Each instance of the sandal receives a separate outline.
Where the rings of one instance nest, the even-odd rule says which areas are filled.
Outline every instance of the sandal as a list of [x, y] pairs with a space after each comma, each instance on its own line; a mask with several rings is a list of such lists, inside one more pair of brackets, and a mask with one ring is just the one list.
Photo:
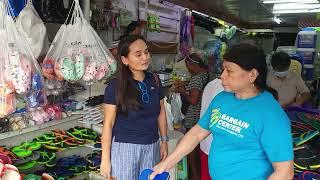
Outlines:
[[74, 74], [75, 72], [75, 77], [74, 81], [80, 80], [83, 76], [85, 71], [84, 60], [84, 56], [81, 54], [77, 55], [75, 57], [75, 62], [74, 67], [75, 69]]
[[309, 131], [307, 132], [302, 134], [298, 137], [294, 137], [293, 140], [293, 144], [294, 142], [295, 146], [299, 146], [312, 139], [318, 135], [319, 133], [319, 131]]
[[0, 153], [1, 153], [9, 157], [9, 159], [10, 157], [12, 161], [13, 159], [13, 161], [17, 159], [17, 156], [9, 150], [4, 146], [0, 146]]
[[4, 153], [0, 152], [0, 161], [5, 164], [12, 164], [12, 161], [10, 157]]
[[30, 161], [24, 164], [22, 164], [16, 167], [20, 170], [27, 170], [32, 168], [36, 166], [37, 162], [38, 161], [32, 160], [34, 161]]
[[75, 127], [76, 128], [72, 128], [68, 130], [67, 129], [67, 133], [71, 136], [77, 139], [82, 141], [87, 140], [91, 141], [95, 139], [97, 135], [96, 133], [92, 133], [94, 132], [84, 128]]
[[35, 160], [36, 162], [40, 157], [40, 153], [37, 151], [36, 151], [32, 153], [33, 154], [29, 156], [24, 158], [19, 158], [19, 159], [14, 161], [14, 165], [19, 165], [27, 163], [27, 162]]
[[45, 164], [56, 158], [56, 154], [54, 152], [44, 149], [39, 151], [40, 155], [40, 158], [36, 161], [40, 164]]
[[48, 143], [53, 142], [55, 138], [54, 133], [50, 132], [50, 133], [45, 134], [41, 136], [35, 138], [34, 141], [44, 144], [42, 143]]

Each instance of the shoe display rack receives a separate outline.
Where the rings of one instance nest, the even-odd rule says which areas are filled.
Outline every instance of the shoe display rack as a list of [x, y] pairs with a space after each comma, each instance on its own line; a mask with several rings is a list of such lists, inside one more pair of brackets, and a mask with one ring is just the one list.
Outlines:
[[[51, 121], [43, 124], [30, 127], [17, 131], [13, 131], [5, 133], [0, 134], [0, 143], [2, 146], [11, 147], [16, 146], [20, 144], [25, 142], [30, 141], [34, 138], [49, 132], [56, 129], [68, 130], [69, 129], [82, 124], [78, 122], [82, 117], [82, 115], [73, 115], [64, 119]], [[83, 157], [93, 152], [94, 148], [92, 148], [94, 144], [88, 143], [74, 148], [69, 148], [65, 150], [60, 152], [56, 152], [56, 156], [57, 160], [62, 158], [71, 156], [76, 155]], [[20, 172], [26, 174], [33, 173], [37, 171], [47, 169], [47, 167], [38, 163], [35, 167], [27, 170], [20, 170]], [[78, 180], [85, 179], [89, 176], [85, 173], [80, 175], [73, 178]]]

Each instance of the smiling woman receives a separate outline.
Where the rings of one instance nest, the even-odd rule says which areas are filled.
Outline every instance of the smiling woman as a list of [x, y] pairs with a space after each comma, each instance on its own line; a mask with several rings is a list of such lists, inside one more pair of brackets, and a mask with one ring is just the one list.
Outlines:
[[[146, 42], [143, 37], [135, 35], [130, 35], [122, 38], [119, 44], [117, 57], [118, 63], [118, 70], [115, 78], [111, 80], [105, 90], [104, 105], [104, 109], [105, 115], [102, 136], [102, 153], [101, 174], [109, 177], [113, 176], [121, 180], [130, 180], [137, 179], [142, 170], [151, 168], [162, 159], [166, 158], [168, 149], [167, 144], [167, 124], [163, 98], [164, 98], [162, 87], [158, 77], [154, 74], [147, 71], [150, 63], [150, 54]], [[159, 141], [159, 131], [161, 136], [161, 144]], [[123, 168], [125, 164], [127, 168]]]

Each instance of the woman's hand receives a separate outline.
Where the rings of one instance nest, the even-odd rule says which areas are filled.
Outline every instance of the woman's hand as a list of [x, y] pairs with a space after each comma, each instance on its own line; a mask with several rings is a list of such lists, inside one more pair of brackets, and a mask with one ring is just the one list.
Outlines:
[[166, 158], [168, 154], [168, 143], [164, 141], [162, 143], [161, 141], [160, 150], [160, 156], [162, 162], [165, 158], [166, 160]]
[[150, 176], [150, 179], [154, 179], [155, 176], [164, 172], [168, 172], [169, 170], [168, 166], [168, 162], [165, 160], [163, 161], [162, 161], [153, 168], [153, 172]]
[[107, 179], [110, 178], [111, 178], [111, 162], [109, 161], [102, 160], [100, 167], [100, 173], [101, 175], [106, 177]]

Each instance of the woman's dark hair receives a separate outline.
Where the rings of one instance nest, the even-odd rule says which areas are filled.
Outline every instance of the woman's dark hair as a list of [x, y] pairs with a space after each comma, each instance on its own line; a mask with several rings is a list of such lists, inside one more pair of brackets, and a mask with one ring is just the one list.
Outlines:
[[193, 53], [189, 54], [186, 58], [186, 61], [188, 61], [198, 65], [202, 68], [207, 68], [207, 66], [202, 59], [197, 53]]
[[139, 22], [137, 21], [133, 21], [127, 26], [126, 31], [126, 35], [128, 35], [132, 32], [138, 27], [139, 27]]
[[129, 108], [130, 109], [137, 109], [141, 107], [138, 99], [140, 95], [140, 92], [133, 77], [132, 72], [129, 68], [129, 67], [123, 64], [121, 60], [121, 56], [127, 57], [129, 53], [129, 48], [132, 43], [138, 40], [143, 40], [146, 44], [146, 40], [141, 36], [137, 35], [130, 35], [122, 38], [118, 46], [118, 50], [116, 60], [117, 58], [118, 68], [116, 74], [117, 87], [116, 92], [116, 103], [118, 111], [119, 112], [123, 113], [127, 113]]
[[254, 83], [255, 87], [257, 87], [260, 91], [264, 91], [265, 90], [269, 92], [277, 99], [277, 91], [267, 86], [266, 82], [267, 76], [268, 71], [266, 61], [266, 57], [263, 50], [257, 46], [252, 44], [246, 43], [239, 43], [229, 48], [222, 58], [227, 61], [232, 62], [238, 65], [243, 69], [247, 71], [254, 69], [258, 70], [258, 75]]
[[271, 64], [274, 69], [280, 70], [284, 70], [288, 69], [291, 63], [290, 57], [286, 52], [280, 51], [281, 52], [277, 52], [273, 54], [271, 60]]

